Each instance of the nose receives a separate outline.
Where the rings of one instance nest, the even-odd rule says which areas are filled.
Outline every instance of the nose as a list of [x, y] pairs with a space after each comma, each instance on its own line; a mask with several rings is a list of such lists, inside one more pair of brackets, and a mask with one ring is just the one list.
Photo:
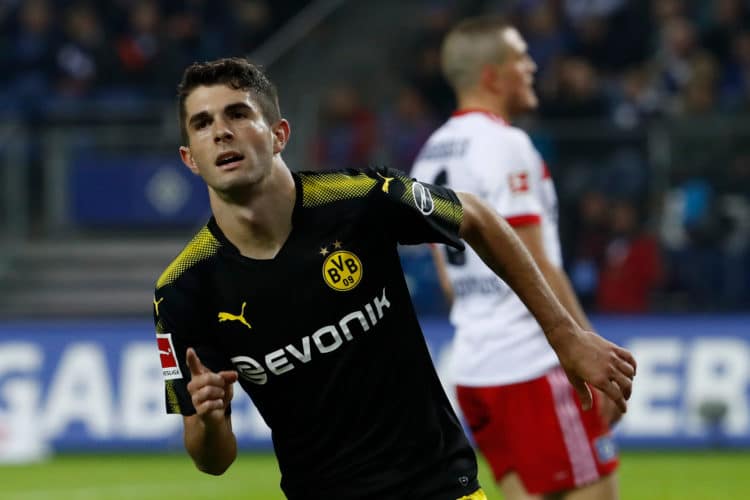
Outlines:
[[530, 70], [532, 73], [536, 73], [537, 69], [538, 68], [536, 63], [533, 58], [529, 57], [528, 58], [528, 62]]
[[230, 141], [234, 136], [231, 130], [223, 120], [218, 120], [215, 122], [214, 137], [214, 142], [218, 144], [225, 141]]

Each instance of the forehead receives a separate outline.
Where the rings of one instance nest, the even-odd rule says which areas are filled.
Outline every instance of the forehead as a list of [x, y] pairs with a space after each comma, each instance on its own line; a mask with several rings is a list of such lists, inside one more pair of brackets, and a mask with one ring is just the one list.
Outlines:
[[204, 112], [212, 113], [223, 109], [228, 105], [242, 102], [253, 108], [253, 102], [250, 91], [239, 89], [235, 89], [227, 85], [219, 84], [220, 85], [202, 86], [196, 87], [188, 96], [185, 102], [186, 116], [190, 116], [197, 113]]
[[514, 28], [510, 27], [503, 30], [501, 36], [503, 41], [506, 46], [511, 52], [521, 54], [525, 53], [527, 50], [527, 45], [521, 34]]

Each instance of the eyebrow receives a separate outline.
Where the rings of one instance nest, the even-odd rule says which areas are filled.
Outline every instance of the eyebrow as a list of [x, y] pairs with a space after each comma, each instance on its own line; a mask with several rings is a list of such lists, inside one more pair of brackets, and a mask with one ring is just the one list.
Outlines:
[[198, 122], [204, 119], [207, 119], [209, 116], [208, 112], [204, 111], [195, 114], [191, 116], [188, 122], [189, 125], [191, 126], [197, 122]]
[[[245, 102], [235, 102], [228, 105], [224, 107], [223, 112], [228, 113], [233, 111], [246, 110], [254, 111], [254, 109]], [[201, 111], [191, 116], [188, 121], [188, 124], [191, 125], [204, 119], [208, 119], [210, 116], [207, 111]]]
[[238, 103], [233, 103], [228, 105], [224, 108], [224, 112], [228, 112], [244, 110], [254, 111], [254, 108], [244, 102], [236, 102]]

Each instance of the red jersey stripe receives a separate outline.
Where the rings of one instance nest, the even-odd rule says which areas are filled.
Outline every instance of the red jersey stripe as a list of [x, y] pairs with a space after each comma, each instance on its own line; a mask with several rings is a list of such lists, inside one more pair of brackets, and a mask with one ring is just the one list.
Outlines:
[[517, 227], [526, 225], [539, 224], [541, 221], [541, 216], [537, 214], [525, 214], [521, 215], [506, 217], [507, 222], [513, 227]]
[[543, 179], [546, 179], [551, 177], [551, 174], [546, 162], [543, 161], [542, 163], [543, 169]]

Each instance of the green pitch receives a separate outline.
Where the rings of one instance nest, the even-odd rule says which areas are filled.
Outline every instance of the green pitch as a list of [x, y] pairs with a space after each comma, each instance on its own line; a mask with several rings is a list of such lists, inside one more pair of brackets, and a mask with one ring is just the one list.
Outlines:
[[[32, 465], [0, 466], [0, 500], [163, 500], [173, 498], [184, 500], [214, 499], [231, 500], [282, 500], [278, 485], [279, 475], [274, 457], [267, 455], [243, 454], [224, 476], [217, 477], [207, 476], [195, 470], [186, 455], [122, 455], [58, 456], [48, 462]], [[750, 498], [750, 452], [683, 452], [679, 453], [627, 452], [623, 454], [620, 475], [623, 500], [729, 500]], [[480, 478], [491, 500], [502, 499], [494, 486], [486, 465], [481, 463]]]

